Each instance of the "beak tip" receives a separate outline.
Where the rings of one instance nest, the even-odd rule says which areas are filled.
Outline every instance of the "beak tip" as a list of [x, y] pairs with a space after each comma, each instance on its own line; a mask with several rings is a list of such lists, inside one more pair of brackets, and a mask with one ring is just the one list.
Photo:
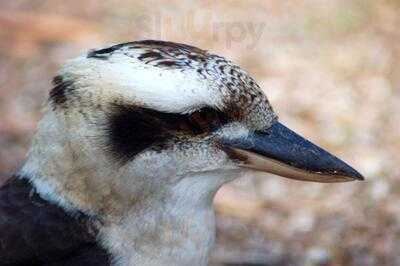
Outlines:
[[357, 175], [353, 178], [355, 178], [355, 180], [360, 181], [364, 181], [365, 179], [365, 177], [359, 173], [357, 171]]
[[345, 163], [344, 162], [345, 166], [344, 173], [354, 181], [364, 181], [365, 179], [363, 175], [355, 169]]
[[356, 170], [350, 167], [350, 171], [347, 172], [349, 177], [353, 180], [351, 181], [364, 181], [365, 179], [363, 175]]
[[338, 158], [335, 162], [337, 163], [336, 166], [339, 170], [340, 168], [342, 169], [338, 172], [340, 173], [341, 171], [342, 176], [343, 176], [347, 177], [349, 181], [364, 181], [365, 179], [363, 175], [355, 169], [346, 163], [342, 161], [339, 159]]

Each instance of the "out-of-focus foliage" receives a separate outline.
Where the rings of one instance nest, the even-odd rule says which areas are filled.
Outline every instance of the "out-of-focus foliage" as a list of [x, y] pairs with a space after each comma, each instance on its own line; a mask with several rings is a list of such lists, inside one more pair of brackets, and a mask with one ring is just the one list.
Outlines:
[[40, 107], [50, 87], [50, 80], [64, 61], [90, 49], [113, 43], [152, 38], [189, 43], [229, 57], [253, 74], [269, 97], [281, 120], [297, 131], [344, 158], [368, 177], [366, 182], [330, 185], [303, 183], [266, 175], [248, 176], [222, 188], [217, 195], [218, 231], [217, 245], [212, 255], [212, 264], [255, 262], [270, 265], [400, 265], [400, 2], [396, 0], [264, 1], [152, 1], [140, 2], [124, 0], [112, 1], [81, 1], [20, 0], [16, 1], [0, 1], [0, 173], [10, 173], [21, 164], [40, 115]]

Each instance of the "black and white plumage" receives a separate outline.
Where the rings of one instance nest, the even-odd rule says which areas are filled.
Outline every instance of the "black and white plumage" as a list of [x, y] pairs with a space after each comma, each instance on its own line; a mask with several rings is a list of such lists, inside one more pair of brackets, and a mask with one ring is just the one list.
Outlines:
[[0, 189], [0, 261], [13, 265], [163, 265], [206, 265], [215, 234], [214, 215], [211, 201], [219, 187], [251, 169], [273, 173], [295, 179], [322, 182], [336, 182], [362, 179], [361, 175], [345, 163], [280, 124], [266, 97], [253, 79], [242, 69], [230, 61], [195, 47], [175, 43], [149, 40], [127, 43], [93, 51], [69, 62], [63, 67], [56, 78], [26, 161], [16, 177]]
[[99, 246], [96, 240], [96, 228], [92, 223], [89, 217], [82, 213], [68, 214], [64, 209], [41, 198], [32, 186], [27, 179], [22, 179], [19, 177], [13, 177], [0, 189], [0, 256], [1, 260], [0, 265], [55, 265], [68, 265], [72, 266], [81, 265], [110, 265], [110, 257], [106, 250]]

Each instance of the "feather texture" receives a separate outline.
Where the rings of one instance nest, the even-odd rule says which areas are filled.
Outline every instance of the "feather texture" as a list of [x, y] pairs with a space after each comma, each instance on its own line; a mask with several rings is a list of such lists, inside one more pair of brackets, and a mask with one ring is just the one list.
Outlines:
[[0, 259], [1, 265], [74, 265], [110, 265], [109, 258], [106, 252], [96, 244], [95, 237], [95, 230], [89, 218], [83, 214], [68, 214], [61, 208], [53, 204], [42, 199], [35, 191], [31, 184], [25, 179], [14, 177], [0, 188]]

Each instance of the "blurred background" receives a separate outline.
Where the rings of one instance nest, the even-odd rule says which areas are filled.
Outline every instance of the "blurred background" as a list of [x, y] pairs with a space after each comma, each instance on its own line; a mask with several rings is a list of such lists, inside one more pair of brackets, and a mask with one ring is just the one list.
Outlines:
[[8, 176], [21, 165], [40, 116], [41, 105], [51, 87], [50, 81], [64, 61], [89, 50], [116, 43], [142, 39], [160, 39], [191, 44], [225, 56], [239, 64], [254, 76], [266, 93], [283, 122], [293, 129], [343, 158], [366, 176], [368, 181], [342, 184], [319, 184], [291, 181], [275, 176], [256, 175], [244, 177], [222, 188], [215, 199], [218, 221], [217, 244], [213, 250], [211, 265], [400, 265], [400, 0], [341, 0], [319, 1], [315, 0], [223, 1], [138, 1], [118, 0], [114, 1], [0, 0], [0, 177]]

